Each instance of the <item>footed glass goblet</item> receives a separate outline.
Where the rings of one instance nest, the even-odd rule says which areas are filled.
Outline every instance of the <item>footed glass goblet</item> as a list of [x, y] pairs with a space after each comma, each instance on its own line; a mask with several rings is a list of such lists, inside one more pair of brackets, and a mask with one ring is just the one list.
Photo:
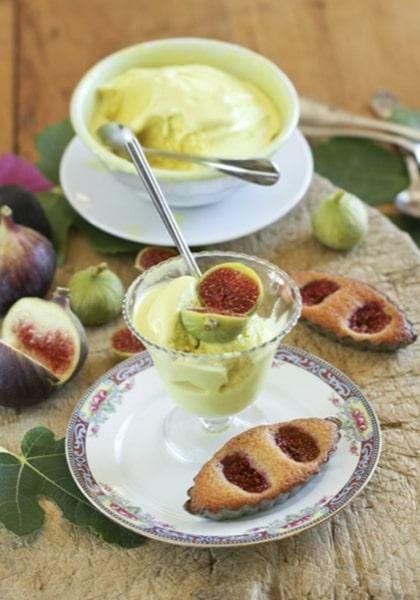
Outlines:
[[176, 278], [190, 274], [182, 257], [175, 257], [147, 270], [132, 283], [126, 294], [124, 305], [124, 316], [128, 326], [135, 336], [143, 342], [149, 352], [167, 394], [176, 406], [168, 414], [163, 424], [165, 442], [170, 451], [177, 457], [183, 460], [200, 463], [207, 459], [231, 437], [248, 428], [265, 422], [264, 415], [254, 408], [250, 409], [261, 389], [279, 343], [298, 321], [301, 309], [301, 300], [298, 287], [288, 275], [276, 266], [256, 257], [232, 252], [211, 251], [194, 253], [197, 263], [203, 273], [216, 265], [229, 262], [238, 262], [254, 270], [261, 280], [263, 291], [262, 300], [252, 318], [253, 327], [258, 328], [258, 335], [239, 335], [237, 339], [223, 344], [198, 344], [197, 350], [188, 351], [171, 346], [160, 345], [151, 340], [141, 331], [136, 316], [139, 306], [153, 287]]

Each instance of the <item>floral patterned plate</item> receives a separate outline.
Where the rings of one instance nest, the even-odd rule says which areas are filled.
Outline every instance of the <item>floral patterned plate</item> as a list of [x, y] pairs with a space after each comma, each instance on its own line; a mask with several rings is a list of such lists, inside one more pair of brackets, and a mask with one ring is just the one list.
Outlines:
[[336, 451], [318, 474], [285, 502], [265, 512], [231, 521], [216, 522], [190, 515], [182, 507], [198, 466], [176, 460], [166, 449], [163, 442], [162, 421], [173, 405], [165, 394], [148, 352], [143, 352], [117, 366], [102, 377], [88, 390], [74, 411], [68, 427], [66, 449], [69, 466], [78, 486], [96, 508], [118, 523], [140, 534], [156, 539], [182, 545], [211, 546], [236, 546], [282, 539], [314, 526], [332, 516], [358, 494], [370, 479], [378, 461], [381, 443], [379, 424], [371, 406], [358, 389], [345, 375], [324, 361], [301, 350], [281, 345], [257, 403], [267, 422], [276, 422], [301, 417], [337, 417], [343, 422], [342, 435]]

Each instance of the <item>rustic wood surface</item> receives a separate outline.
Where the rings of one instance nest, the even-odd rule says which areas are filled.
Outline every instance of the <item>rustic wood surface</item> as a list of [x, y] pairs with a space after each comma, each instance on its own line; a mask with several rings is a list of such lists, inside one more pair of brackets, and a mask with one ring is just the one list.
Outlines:
[[[302, 323], [286, 341], [315, 353], [345, 371], [361, 387], [375, 407], [382, 424], [385, 444], [379, 468], [368, 486], [353, 503], [328, 522], [286, 541], [247, 548], [210, 550], [175, 547], [154, 541], [130, 551], [107, 545], [90, 534], [67, 524], [53, 505], [42, 500], [48, 516], [41, 534], [22, 540], [1, 529], [0, 596], [4, 600], [25, 598], [130, 599], [252, 600], [285, 599], [413, 599], [418, 597], [418, 520], [415, 513], [419, 486], [419, 435], [420, 343], [395, 354], [365, 353], [340, 346], [308, 330]], [[66, 117], [71, 90], [84, 71], [99, 58], [123, 46], [143, 40], [180, 35], [215, 37], [249, 46], [273, 59], [290, 75], [301, 93], [359, 112], [367, 112], [367, 100], [378, 87], [386, 87], [398, 93], [406, 104], [418, 105], [420, 94], [420, 54], [418, 50], [420, 10], [419, 0], [288, 0], [172, 0], [159, 4], [141, 0], [0, 0], [0, 153], [13, 150], [30, 159], [35, 157], [32, 135], [48, 123]], [[219, 246], [253, 253], [270, 259], [287, 269], [321, 268], [331, 272], [350, 275], [373, 284], [401, 304], [420, 331], [420, 254], [410, 239], [371, 208], [369, 238], [354, 252], [342, 255], [322, 248], [310, 236], [309, 213], [311, 206], [331, 188], [328, 182], [315, 177], [306, 201], [283, 220], [253, 236]], [[70, 413], [84, 389], [115, 362], [107, 345], [112, 326], [89, 331], [91, 351], [88, 362], [78, 377], [46, 404], [18, 414], [10, 410], [0, 410], [0, 444], [17, 451], [21, 435], [31, 427], [42, 423], [62, 437]], [[68, 262], [57, 274], [57, 283], [65, 283], [71, 272], [101, 259], [80, 235], [73, 235]], [[108, 261], [128, 285], [135, 274], [131, 257], [113, 257]]]

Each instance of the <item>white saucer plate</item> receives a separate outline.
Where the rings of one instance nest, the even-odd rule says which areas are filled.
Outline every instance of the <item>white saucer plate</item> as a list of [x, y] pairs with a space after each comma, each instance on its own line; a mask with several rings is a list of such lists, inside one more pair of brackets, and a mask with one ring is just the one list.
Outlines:
[[183, 509], [188, 490], [198, 469], [197, 465], [179, 461], [167, 451], [163, 439], [163, 419], [173, 406], [163, 389], [149, 355], [146, 351], [118, 365], [95, 383], [83, 397], [72, 415], [67, 431], [66, 450], [69, 467], [78, 486], [97, 509], [122, 526], [148, 537], [176, 544], [205, 547], [238, 546], [282, 539], [312, 527], [334, 515], [356, 496], [371, 478], [378, 461], [381, 444], [380, 428], [372, 407], [356, 386], [342, 373], [324, 361], [301, 350], [280, 345], [257, 405], [267, 422], [273, 423], [300, 417], [338, 417], [342, 422], [342, 435], [336, 450], [318, 474], [286, 501], [265, 512], [235, 520], [218, 522], [191, 515]]
[[[301, 200], [309, 186], [313, 173], [313, 159], [309, 145], [301, 133], [296, 131], [273, 158], [281, 170], [281, 178], [275, 186], [264, 187], [251, 184], [243, 186], [228, 199], [201, 207], [172, 209], [189, 246], [197, 246], [219, 243], [241, 237], [262, 229], [285, 215]], [[60, 168], [61, 187], [73, 208], [89, 223], [115, 236], [140, 243], [158, 245], [173, 245], [152, 203], [144, 201], [114, 177], [84, 145], [76, 136], [64, 152]]]

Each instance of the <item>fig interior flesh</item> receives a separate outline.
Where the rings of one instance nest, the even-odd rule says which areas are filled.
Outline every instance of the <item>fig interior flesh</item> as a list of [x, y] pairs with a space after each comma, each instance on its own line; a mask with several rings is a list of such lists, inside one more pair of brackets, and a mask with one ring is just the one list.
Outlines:
[[18, 408], [30, 406], [47, 399], [51, 394], [58, 380], [52, 372], [47, 370], [45, 367], [11, 346], [0, 340], [0, 405], [8, 407]]
[[128, 327], [122, 327], [114, 332], [111, 338], [111, 345], [114, 352], [119, 356], [123, 358], [131, 356], [140, 352], [144, 350], [145, 348], [141, 341], [139, 340], [133, 335]]
[[203, 308], [192, 308], [181, 311], [180, 316], [181, 321], [186, 331], [196, 339], [209, 343], [226, 343], [234, 340], [243, 330], [247, 321], [247, 317], [239, 315], [211, 312]]
[[139, 251], [134, 262], [134, 267], [142, 272], [170, 258], [172, 258], [178, 255], [178, 253], [175, 249], [167, 247], [152, 246], [148, 246]]
[[257, 273], [251, 268], [239, 262], [232, 262], [228, 263], [223, 263], [211, 268], [204, 273], [200, 279], [197, 286], [198, 296], [201, 303], [212, 312], [227, 313], [244, 316], [250, 314], [255, 311], [261, 301], [263, 293], [263, 289], [261, 281]]
[[50, 371], [63, 383], [69, 379], [79, 367], [80, 358], [84, 351], [80, 333], [71, 316], [59, 304], [37, 298], [28, 297], [17, 301], [8, 312], [3, 323], [2, 337], [6, 343], [27, 355]]

